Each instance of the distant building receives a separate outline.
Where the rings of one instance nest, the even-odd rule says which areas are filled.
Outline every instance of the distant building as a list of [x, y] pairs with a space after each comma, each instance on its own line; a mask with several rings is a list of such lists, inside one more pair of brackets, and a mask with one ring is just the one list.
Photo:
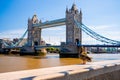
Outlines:
[[[18, 38], [14, 38], [12, 41], [10, 38], [2, 38], [4, 39], [0, 39], [0, 48], [2, 48], [8, 46], [13, 46], [20, 41], [19, 40]], [[26, 44], [27, 43], [27, 39], [22, 39], [22, 41], [16, 46], [22, 46]]]
[[19, 39], [18, 38], [14, 38], [13, 41], [13, 43], [15, 43], [19, 41]]

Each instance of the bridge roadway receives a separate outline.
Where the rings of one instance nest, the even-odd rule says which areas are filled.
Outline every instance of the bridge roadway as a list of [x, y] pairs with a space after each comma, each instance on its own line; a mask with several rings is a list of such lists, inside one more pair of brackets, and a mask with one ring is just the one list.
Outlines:
[[[80, 46], [89, 47], [120, 47], [120, 45], [82, 45]], [[60, 48], [60, 45], [51, 45], [49, 46], [36, 46], [36, 48], [42, 48], [53, 47]]]
[[120, 45], [83, 45], [81, 46], [88, 47], [120, 47]]
[[[120, 45], [82, 45], [80, 46], [89, 47], [115, 47], [119, 48], [120, 46]], [[58, 45], [51, 45], [49, 46], [38, 46], [34, 47], [37, 49], [44, 48], [52, 47], [59, 48], [62, 46]], [[5, 50], [12, 49], [18, 49], [19, 48], [19, 49], [23, 47], [7, 47], [5, 48], [1, 48]]]
[[[82, 45], [80, 46], [89, 47], [120, 47], [120, 45]], [[51, 45], [49, 46], [36, 46], [36, 48], [44, 48], [51, 47], [60, 48], [60, 45]], [[5, 48], [2, 49], [10, 49], [23, 48], [21, 47], [9, 47]]]

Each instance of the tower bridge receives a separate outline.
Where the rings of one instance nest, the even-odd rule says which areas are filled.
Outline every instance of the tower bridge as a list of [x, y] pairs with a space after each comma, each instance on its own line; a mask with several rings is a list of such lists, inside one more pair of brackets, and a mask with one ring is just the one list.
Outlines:
[[80, 23], [82, 23], [82, 12], [81, 10], [79, 11], [76, 6], [77, 5], [73, 4], [71, 9], [68, 10], [68, 8], [66, 8], [66, 18], [58, 19], [50, 21], [47, 21], [42, 23], [42, 22], [38, 20], [37, 15], [35, 15], [31, 18], [33, 19], [28, 19], [28, 46], [36, 46], [41, 45], [41, 31], [43, 28], [47, 28], [59, 26], [66, 25], [66, 42], [65, 44], [61, 44], [61, 49], [65, 50], [63, 49], [70, 51], [68, 52], [77, 54], [78, 52], [77, 53], [77, 48], [75, 44], [77, 38], [78, 40], [79, 38], [80, 44], [82, 41], [82, 29], [78, 27], [77, 26], [74, 20], [75, 20]]
[[[65, 43], [61, 43], [61, 51], [64, 51], [60, 53], [62, 54], [60, 55], [68, 54], [66, 55], [78, 56], [78, 52], [75, 42], [76, 44], [76, 39], [78, 39], [81, 46], [92, 47], [112, 47], [110, 46], [114, 47], [117, 46], [115, 47], [120, 47], [120, 41], [113, 40], [100, 35], [101, 34], [98, 34], [89, 28], [85, 25], [83, 24], [82, 19], [82, 11], [77, 9], [76, 5], [74, 3], [71, 8], [71, 9], [66, 8], [66, 12], [64, 13], [66, 13], [65, 18], [58, 19], [49, 21], [43, 22], [40, 20], [38, 20], [37, 15], [33, 15], [32, 19], [29, 18], [28, 21], [28, 28], [21, 38], [19, 39], [18, 43], [12, 45], [12, 47], [20, 46], [19, 45], [19, 44], [23, 39], [26, 34], [27, 34], [27, 42], [25, 46], [32, 47], [38, 47], [36, 46], [40, 47], [41, 45], [41, 33], [42, 29], [47, 28], [55, 27], [59, 26], [66, 25], [66, 41]], [[109, 44], [111, 45], [86, 45], [88, 44], [84, 45], [82, 43], [82, 31], [86, 33], [88, 35], [96, 40]], [[4, 42], [2, 43], [7, 46], [9, 46]]]
[[[29, 17], [28, 22], [28, 28], [23, 35], [18, 41], [17, 43], [9, 45], [4, 41], [0, 40], [0, 48], [3, 44], [5, 47], [6, 48], [18, 48], [20, 43], [21, 43], [25, 35], [28, 34], [27, 39], [27, 41], [24, 46], [27, 47], [37, 47], [35, 48], [44, 47], [50, 47], [48, 46], [41, 46], [41, 30], [45, 28], [49, 28], [59, 26], [66, 25], [66, 42], [61, 43], [60, 47], [62, 52], [60, 53], [60, 57], [79, 57], [77, 47], [75, 43], [76, 43], [76, 39], [78, 39], [80, 44], [80, 46], [91, 47], [120, 47], [120, 41], [113, 40], [100, 35], [90, 29], [85, 25], [83, 24], [82, 19], [82, 13], [81, 9], [79, 12], [75, 4], [74, 3], [71, 9], [66, 8], [66, 17], [61, 19], [58, 19], [50, 21], [42, 22], [38, 20], [36, 15], [33, 16], [31, 20]], [[114, 80], [120, 80], [120, 75], [119, 77], [120, 71], [120, 60], [110, 60], [110, 59], [107, 61], [96, 61], [89, 63], [85, 65], [77, 65], [79, 64], [74, 65], [62, 66], [54, 67], [39, 69], [33, 69], [33, 66], [32, 69], [34, 70], [15, 71], [16, 72], [1, 73], [0, 76], [0, 80], [9, 80], [7, 79], [16, 80], [39, 80], [79, 80], [77, 79], [84, 80], [90, 80], [97, 79], [101, 80], [105, 79]], [[101, 42], [107, 43], [109, 45], [86, 45], [88, 44], [83, 45], [82, 42], [82, 31], [83, 31], [88, 35], [96, 40], [100, 41]], [[29, 64], [26, 65], [26, 63], [24, 60], [26, 66], [27, 66], [28, 68]], [[42, 62], [41, 60], [42, 64], [46, 62]], [[62, 61], [60, 60], [59, 60], [60, 62]], [[60, 46], [55, 46], [58, 47]], [[13, 60], [15, 60], [14, 58]], [[28, 59], [26, 60], [28, 61]], [[10, 62], [12, 62], [11, 60]], [[50, 64], [52, 64], [51, 62]], [[30, 49], [29, 50], [30, 52]], [[30, 62], [27, 62], [28, 63]], [[66, 62], [65, 63], [66, 65]], [[15, 76], [16, 75], [18, 76]]]

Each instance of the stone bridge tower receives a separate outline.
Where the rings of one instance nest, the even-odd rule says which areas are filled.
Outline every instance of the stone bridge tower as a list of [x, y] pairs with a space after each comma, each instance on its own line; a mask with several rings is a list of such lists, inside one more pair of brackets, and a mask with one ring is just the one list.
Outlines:
[[73, 4], [71, 9], [70, 10], [66, 9], [66, 43], [69, 44], [74, 44], [75, 43], [75, 39], [79, 39], [81, 43], [82, 39], [81, 38], [82, 35], [81, 34], [81, 29], [77, 27], [74, 20], [77, 20], [77, 22], [82, 23], [82, 13], [80, 9], [80, 14], [75, 4]]
[[76, 39], [79, 39], [80, 43], [82, 42], [82, 33], [81, 29], [77, 27], [74, 20], [75, 20], [80, 23], [82, 23], [82, 14], [81, 9], [79, 12], [75, 4], [73, 4], [71, 9], [68, 10], [68, 8], [66, 8], [66, 45], [65, 43], [61, 43], [61, 52], [60, 57], [68, 57], [66, 56], [71, 57], [71, 56], [74, 57], [78, 57], [78, 52], [77, 47], [75, 43], [76, 43]]
[[39, 23], [37, 16], [38, 15], [33, 15], [32, 19], [28, 19], [28, 40], [27, 38], [28, 42], [28, 46], [30, 46], [31, 47], [37, 45], [35, 46], [40, 45], [41, 39], [41, 28], [35, 27], [33, 27], [33, 24]]

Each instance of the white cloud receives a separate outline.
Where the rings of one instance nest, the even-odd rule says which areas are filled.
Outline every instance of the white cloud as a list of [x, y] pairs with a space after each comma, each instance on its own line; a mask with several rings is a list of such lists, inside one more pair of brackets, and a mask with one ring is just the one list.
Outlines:
[[15, 38], [19, 38], [26, 32], [24, 31], [26, 30], [22, 29], [17, 30], [19, 29], [15, 30], [8, 30], [0, 33], [1, 37], [0, 35], [0, 38], [10, 38], [11, 39]]
[[102, 25], [98, 26], [89, 26], [90, 29], [100, 30], [104, 30], [110, 28], [112, 26], [105, 25]]
[[46, 28], [42, 30], [44, 31], [55, 31], [64, 30], [65, 26], [59, 26], [61, 27], [56, 27]]

